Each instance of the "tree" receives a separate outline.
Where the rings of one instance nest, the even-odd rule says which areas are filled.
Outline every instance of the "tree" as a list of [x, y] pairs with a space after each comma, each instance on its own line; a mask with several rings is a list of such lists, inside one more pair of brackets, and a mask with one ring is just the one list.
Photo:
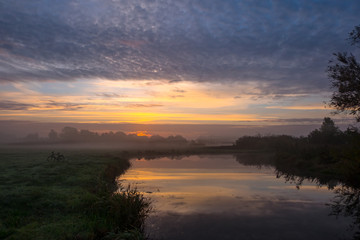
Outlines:
[[[331, 60], [327, 70], [329, 78], [331, 79], [331, 85], [335, 90], [330, 100], [329, 105], [337, 110], [337, 113], [342, 112], [352, 115], [354, 115], [357, 121], [360, 122], [360, 65], [356, 58], [353, 54], [345, 52], [333, 53], [336, 58], [336, 62]], [[360, 45], [360, 25], [355, 27], [353, 31], [349, 33], [349, 39], [352, 45]]]
[[58, 133], [53, 129], [52, 128], [48, 135], [49, 140], [52, 141], [56, 141], [58, 138]]
[[309, 134], [308, 138], [311, 143], [320, 144], [335, 144], [340, 143], [342, 139], [341, 137], [342, 133], [331, 118], [327, 117], [325, 117], [321, 126], [320, 129], [316, 129]]
[[77, 141], [79, 138], [79, 133], [77, 129], [72, 127], [64, 127], [62, 130], [61, 135], [60, 133], [60, 137], [62, 140], [69, 141]]
[[340, 132], [339, 128], [336, 126], [335, 125], [334, 121], [330, 118], [329, 117], [325, 117], [323, 120], [323, 122], [320, 128], [320, 132], [326, 135], [333, 136], [338, 135]]

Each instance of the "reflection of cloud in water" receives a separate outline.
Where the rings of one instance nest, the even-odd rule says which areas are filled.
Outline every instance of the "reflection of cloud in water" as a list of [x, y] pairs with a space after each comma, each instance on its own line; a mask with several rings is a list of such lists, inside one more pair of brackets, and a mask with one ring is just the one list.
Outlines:
[[171, 204], [176, 207], [178, 206], [181, 206], [186, 204], [186, 202], [175, 202]]
[[184, 199], [184, 197], [181, 197], [173, 195], [169, 195], [168, 198], [171, 199]]
[[[315, 183], [304, 180], [300, 189], [281, 178], [277, 178], [273, 169], [259, 169], [253, 166], [245, 166], [239, 163], [231, 156], [216, 156], [206, 157], [190, 156], [178, 161], [164, 158], [138, 162], [122, 177], [125, 183], [138, 182], [138, 189], [151, 198], [155, 212], [148, 222], [149, 232], [165, 239], [336, 239], [346, 228], [349, 219], [342, 219], [338, 222], [335, 217], [328, 217], [329, 209], [324, 205], [335, 195], [325, 187], [320, 187]], [[152, 194], [146, 194], [149, 190]]]
[[[131, 170], [129, 170], [124, 179], [130, 181], [135, 180], [140, 181], [144, 181], [144, 180], [148, 181], [165, 180], [184, 180], [207, 179], [222, 179], [245, 180], [255, 180], [261, 174], [251, 173], [240, 173], [242, 174], [236, 173], [226, 172], [226, 174], [223, 172], [216, 172], [212, 173], [206, 172], [191, 172], [190, 173], [188, 169], [184, 170], [187, 172], [181, 172], [181, 169], [176, 169], [176, 172], [168, 169], [167, 168], [165, 172], [155, 171]], [[198, 169], [194, 170], [198, 171]]]
[[157, 214], [149, 219], [150, 224], [148, 226], [147, 232], [156, 239], [170, 239], [174, 240], [181, 239], [220, 239], [224, 240], [229, 239], [295, 239], [324, 239], [329, 240], [334, 239], [338, 239], [343, 236], [342, 230], [346, 227], [346, 223], [332, 219], [334, 221], [324, 221], [328, 214], [327, 209], [321, 208], [310, 208], [305, 211], [294, 212], [289, 209], [283, 209], [279, 206], [281, 210], [270, 215], [259, 215], [253, 216], [230, 213], [214, 213], [210, 214], [202, 213], [185, 214], [163, 213]]

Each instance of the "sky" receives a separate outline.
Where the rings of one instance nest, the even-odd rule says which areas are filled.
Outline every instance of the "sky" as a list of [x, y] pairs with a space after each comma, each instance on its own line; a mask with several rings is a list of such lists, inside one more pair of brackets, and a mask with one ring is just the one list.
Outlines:
[[[93, 124], [178, 125], [267, 126], [281, 126], [318, 124], [333, 111], [325, 106], [332, 92], [326, 70], [334, 52], [357, 51], [347, 41], [348, 34], [359, 23], [360, 2], [356, 0], [341, 1], [335, 0], [283, 1], [188, 0], [179, 1], [161, 0], [4, 0], [0, 2], [0, 121], [14, 127], [24, 123]], [[342, 121], [352, 121], [343, 116], [334, 116]]]

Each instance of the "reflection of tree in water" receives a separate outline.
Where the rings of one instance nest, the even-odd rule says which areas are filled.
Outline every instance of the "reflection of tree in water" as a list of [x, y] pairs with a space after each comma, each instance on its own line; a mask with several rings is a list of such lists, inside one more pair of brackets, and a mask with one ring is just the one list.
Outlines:
[[301, 189], [300, 188], [304, 180], [315, 183], [319, 186], [323, 186], [326, 185], [330, 190], [334, 190], [335, 196], [331, 202], [325, 205], [330, 206], [331, 210], [330, 216], [331, 215], [338, 217], [342, 216], [345, 217], [351, 217], [353, 221], [351, 226], [349, 227], [349, 231], [354, 231], [353, 239], [360, 240], [360, 189], [355, 187], [351, 187], [347, 185], [343, 184], [339, 187], [337, 187], [339, 183], [337, 180], [332, 180], [326, 181], [322, 179], [311, 177], [297, 176], [293, 174], [280, 171], [281, 170], [276, 169], [275, 171], [277, 179], [281, 177], [285, 179], [285, 181], [290, 183], [295, 184], [297, 189]]
[[337, 180], [332, 180], [326, 181], [322, 179], [311, 177], [297, 176], [293, 174], [280, 171], [281, 170], [276, 169], [275, 172], [277, 178], [283, 177], [285, 181], [296, 185], [296, 188], [300, 190], [302, 184], [304, 180], [315, 183], [319, 186], [327, 186], [329, 190], [334, 190], [335, 196], [330, 203], [325, 204], [331, 208], [331, 215], [338, 217], [342, 216], [345, 217], [352, 217], [352, 224], [349, 228], [349, 231], [354, 232], [353, 239], [360, 240], [360, 189], [356, 187], [351, 187], [347, 185], [343, 184], [339, 187], [337, 187], [339, 183]]
[[304, 175], [300, 176], [288, 172], [284, 172], [278, 169], [275, 169], [276, 178], [284, 178], [286, 183], [287, 182], [293, 184], [295, 184], [297, 189], [301, 189], [300, 188], [304, 180], [306, 180], [309, 182], [314, 183], [318, 186], [327, 186], [328, 189], [333, 189], [337, 186], [339, 182], [337, 180], [331, 179], [332, 180], [319, 178]]
[[[297, 189], [299, 190], [303, 182], [303, 181], [307, 178], [303, 177], [296, 176], [292, 174], [284, 173], [278, 170], [275, 170], [276, 178], [284, 177], [282, 178], [284, 178], [286, 182], [288, 182], [292, 184], [295, 184]], [[319, 185], [319, 183], [315, 180], [317, 179], [307, 179], [308, 181], [313, 182], [314, 182]]]
[[350, 217], [354, 220], [350, 230], [356, 230], [354, 234], [353, 239], [360, 239], [360, 189], [347, 186], [344, 185], [334, 191], [336, 195], [329, 205], [331, 208], [331, 215], [340, 216]]
[[360, 192], [359, 183], [349, 183], [349, 185], [342, 184], [341, 187], [336, 187], [340, 184], [338, 180], [332, 179], [327, 176], [322, 176], [316, 177], [288, 166], [279, 165], [273, 164], [271, 156], [270, 155], [252, 154], [239, 154], [235, 155], [237, 162], [244, 165], [261, 167], [264, 166], [271, 166], [275, 167], [275, 173], [277, 178], [284, 178], [286, 182], [293, 184], [299, 189], [305, 180], [320, 186], [327, 186], [329, 190], [334, 190], [335, 196], [333, 200], [327, 205], [331, 207], [331, 211], [330, 215], [349, 217], [353, 218], [352, 224], [349, 229], [351, 232], [354, 231], [353, 239], [360, 240]]
[[254, 152], [250, 152], [248, 153], [238, 153], [233, 156], [236, 158], [236, 161], [243, 165], [248, 166], [256, 166], [259, 168], [264, 167], [268, 167], [273, 166], [274, 153], [262, 153]]

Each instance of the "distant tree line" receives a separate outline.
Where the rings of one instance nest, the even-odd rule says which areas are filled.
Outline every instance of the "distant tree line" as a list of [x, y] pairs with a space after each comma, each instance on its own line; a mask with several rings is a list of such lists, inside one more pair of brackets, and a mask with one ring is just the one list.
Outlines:
[[241, 149], [283, 149], [289, 147], [294, 147], [302, 145], [315, 146], [317, 147], [322, 146], [339, 146], [355, 144], [359, 143], [360, 139], [360, 134], [359, 129], [353, 126], [349, 126], [345, 131], [342, 131], [337, 127], [332, 119], [328, 117], [325, 117], [321, 126], [319, 129], [316, 129], [311, 132], [305, 137], [296, 137], [285, 135], [274, 135], [264, 136], [260, 135], [254, 136], [243, 136], [236, 140], [234, 146]]
[[139, 136], [136, 134], [127, 134], [123, 132], [119, 131], [115, 132], [111, 131], [99, 134], [99, 133], [87, 130], [79, 130], [73, 127], [64, 127], [60, 133], [56, 132], [53, 128], [49, 133], [47, 138], [40, 138], [37, 133], [33, 134], [28, 134], [23, 140], [23, 142], [42, 143], [95, 143], [99, 142], [110, 143], [124, 142], [129, 143], [143, 143], [176, 144], [180, 145], [192, 143], [187, 140], [183, 136], [179, 135], [164, 137], [159, 135], [147, 136]]

